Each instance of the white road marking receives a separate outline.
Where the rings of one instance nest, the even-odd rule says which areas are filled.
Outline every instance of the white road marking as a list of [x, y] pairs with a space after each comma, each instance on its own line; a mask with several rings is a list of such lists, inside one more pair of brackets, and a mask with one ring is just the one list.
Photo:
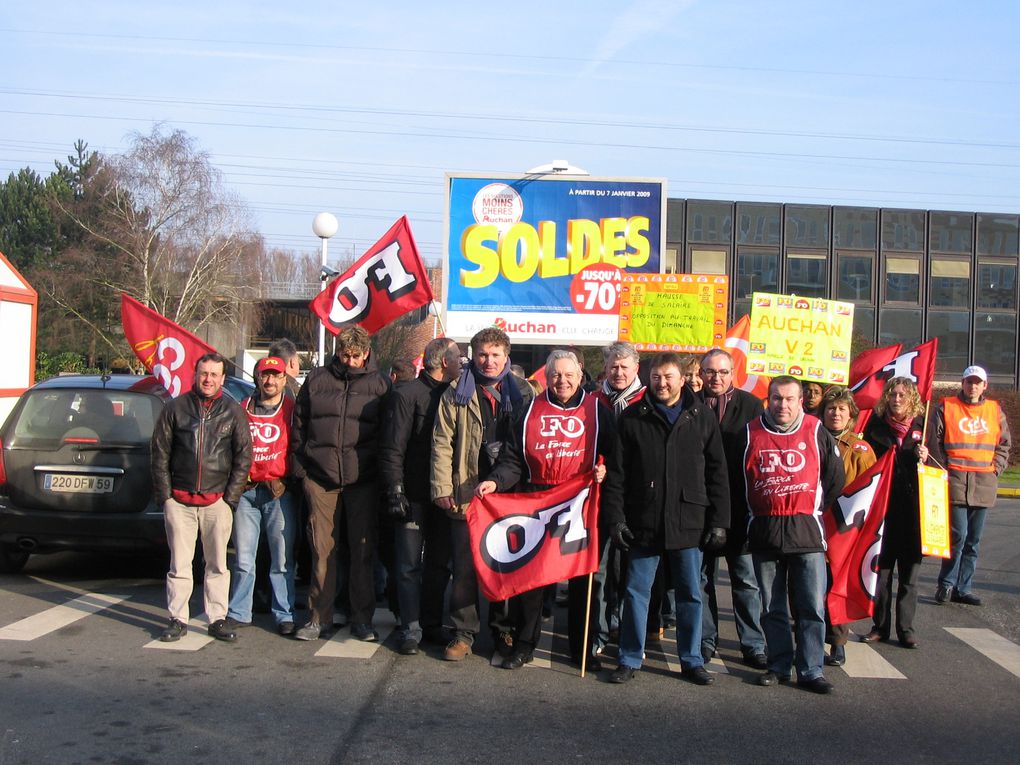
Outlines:
[[187, 634], [177, 641], [173, 642], [163, 642], [158, 639], [146, 643], [143, 647], [162, 650], [179, 651], [197, 651], [215, 640], [207, 634], [208, 622], [207, 616], [203, 613], [189, 620]]
[[525, 666], [547, 669], [551, 668], [552, 664], [551, 658], [553, 654], [552, 646], [553, 640], [553, 629], [550, 618], [550, 629], [543, 628], [540, 636], [539, 643], [534, 653], [534, 657], [532, 663]]
[[946, 631], [959, 639], [1014, 675], [1020, 678], [1020, 646], [1019, 646], [989, 629], [983, 628], [967, 628], [945, 627]]
[[341, 629], [316, 652], [316, 656], [331, 658], [345, 658], [368, 659], [372, 657], [396, 626], [393, 614], [387, 609], [377, 609], [374, 614], [373, 621], [373, 627], [379, 635], [378, 641], [372, 642], [358, 640], [351, 636], [349, 626]]
[[872, 646], [865, 643], [852, 641], [845, 644], [846, 656], [846, 662], [841, 668], [850, 678], [906, 679], [905, 675], [901, 673], [890, 663]]
[[53, 607], [0, 629], [0, 639], [8, 640], [29, 641], [38, 638], [69, 625], [91, 614], [101, 611], [128, 599], [130, 595], [117, 595], [98, 593], [86, 593], [65, 603]]
[[720, 656], [716, 655], [706, 664], [706, 667], [710, 672], [722, 674], [729, 674], [729, 671], [726, 665]]

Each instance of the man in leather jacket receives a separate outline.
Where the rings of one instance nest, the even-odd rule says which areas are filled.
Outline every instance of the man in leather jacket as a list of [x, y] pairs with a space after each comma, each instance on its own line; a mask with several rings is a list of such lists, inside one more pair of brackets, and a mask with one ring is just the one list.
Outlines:
[[151, 443], [151, 467], [155, 500], [163, 509], [171, 560], [167, 578], [169, 622], [159, 639], [165, 642], [175, 642], [188, 632], [189, 604], [193, 588], [192, 565], [197, 537], [201, 535], [205, 564], [203, 591], [205, 612], [209, 620], [208, 634], [220, 640], [235, 641], [237, 634], [226, 623], [230, 580], [226, 552], [232, 529], [233, 512], [243, 491], [252, 461], [252, 445], [246, 417], [240, 406], [222, 392], [226, 360], [217, 353], [209, 353], [198, 359], [193, 388], [167, 404], [156, 423]]

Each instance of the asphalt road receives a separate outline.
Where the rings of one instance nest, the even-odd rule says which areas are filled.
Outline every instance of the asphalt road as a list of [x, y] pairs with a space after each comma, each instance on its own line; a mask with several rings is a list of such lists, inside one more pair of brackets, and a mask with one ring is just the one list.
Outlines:
[[[986, 601], [983, 607], [933, 604], [937, 561], [926, 562], [917, 621], [920, 650], [852, 643], [847, 668], [826, 670], [837, 691], [823, 698], [791, 686], [757, 687], [756, 672], [743, 668], [727, 609], [716, 684], [702, 689], [679, 679], [666, 660], [673, 643], [649, 644], [647, 665], [628, 686], [607, 684], [608, 671], [582, 679], [564, 660], [566, 611], [560, 607], [549, 623], [551, 659], [512, 673], [489, 666], [486, 645], [462, 664], [443, 663], [439, 646], [413, 658], [395, 653], [393, 636], [366, 659], [350, 657], [367, 646], [339, 640], [304, 643], [278, 637], [264, 615], [233, 644], [197, 640], [196, 650], [161, 650], [150, 646], [166, 620], [161, 564], [157, 561], [67, 554], [34, 557], [22, 575], [0, 577], [0, 763], [148, 763], [188, 761], [277, 763], [620, 762], [808, 762], [822, 758], [848, 763], [1019, 763], [1020, 746], [1020, 500], [1009, 499], [989, 517], [976, 589]], [[66, 626], [47, 630], [45, 623], [62, 619]], [[869, 623], [854, 626], [863, 634]]]

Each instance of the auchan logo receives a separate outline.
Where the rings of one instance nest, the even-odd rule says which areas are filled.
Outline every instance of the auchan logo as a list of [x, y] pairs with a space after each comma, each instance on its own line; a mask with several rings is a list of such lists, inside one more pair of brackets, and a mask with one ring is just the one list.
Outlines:
[[520, 321], [509, 321], [504, 318], [500, 317], [494, 320], [494, 325], [499, 329], [507, 333], [532, 334], [554, 334], [558, 331], [556, 325], [552, 323], [536, 323], [528, 320]]

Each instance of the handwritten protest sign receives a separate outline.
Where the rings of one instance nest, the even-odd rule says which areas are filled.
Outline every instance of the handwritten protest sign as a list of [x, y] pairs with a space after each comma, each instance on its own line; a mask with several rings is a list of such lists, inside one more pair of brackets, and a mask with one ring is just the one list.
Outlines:
[[726, 311], [728, 292], [728, 277], [721, 275], [657, 274], [624, 274], [621, 286], [619, 340], [633, 343], [638, 350], [653, 351], [703, 352], [723, 345], [726, 335]]

